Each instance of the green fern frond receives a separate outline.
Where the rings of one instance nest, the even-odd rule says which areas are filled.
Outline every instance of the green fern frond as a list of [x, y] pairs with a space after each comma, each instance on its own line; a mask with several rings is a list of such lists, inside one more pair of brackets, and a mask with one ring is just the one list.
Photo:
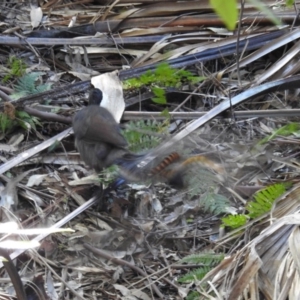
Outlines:
[[158, 65], [156, 69], [152, 71], [150, 70], [145, 73], [138, 78], [129, 79], [123, 82], [123, 88], [125, 89], [140, 88], [145, 86], [151, 89], [155, 96], [152, 100], [159, 104], [166, 104], [166, 100], [164, 88], [169, 87], [174, 87], [178, 88], [187, 82], [190, 83], [196, 83], [204, 80], [206, 78], [193, 75], [191, 72], [181, 69], [179, 70], [172, 67], [167, 63], [164, 62]]
[[171, 116], [169, 111], [166, 107], [163, 111], [161, 111], [160, 115], [164, 116], [167, 120], [170, 120], [171, 118]]
[[52, 83], [45, 83], [47, 84], [43, 84], [36, 86], [36, 93], [40, 93], [51, 89]]
[[190, 188], [188, 192], [190, 198], [204, 194], [207, 192], [214, 190], [217, 185], [217, 179], [215, 175], [210, 171], [206, 169], [202, 168], [199, 168], [196, 164], [195, 167], [190, 169], [189, 170], [185, 175], [187, 183]]
[[12, 129], [15, 123], [15, 121], [10, 118], [9, 117], [8, 115], [4, 113], [0, 113], [0, 125], [1, 133], [5, 134], [6, 133]]
[[[190, 272], [189, 272], [178, 279], [178, 282], [183, 283], [190, 283], [194, 282], [199, 281], [204, 278], [205, 275], [210, 271], [224, 259], [225, 255], [221, 253], [222, 254], [211, 253], [207, 252], [209, 253], [203, 253], [193, 254], [186, 257], [180, 260], [180, 263], [186, 263], [197, 264], [201, 265], [201, 267], [197, 269]], [[196, 291], [191, 291], [188, 295], [186, 299], [199, 299], [199, 293]]]
[[[161, 142], [161, 138], [157, 136], [151, 134], [151, 132], [156, 133], [167, 133], [167, 127], [162, 125], [162, 123], [150, 120], [146, 121], [128, 122], [125, 130], [123, 130], [123, 134], [129, 145], [129, 149], [134, 152], [137, 152], [151, 149], [157, 146]], [[150, 134], [147, 134], [141, 132], [146, 132]]]
[[9, 70], [9, 74], [8, 74], [3, 78], [3, 82], [6, 82], [11, 79], [17, 77], [23, 76], [25, 73], [26, 69], [26, 65], [23, 61], [23, 60], [18, 58], [14, 56], [10, 56], [7, 63], [7, 67]]
[[186, 300], [199, 300], [200, 298], [200, 293], [196, 291], [192, 291], [186, 296]]
[[178, 282], [183, 283], [189, 283], [193, 282], [198, 281], [204, 278], [204, 276], [213, 268], [211, 267], [205, 266], [192, 271], [184, 275], [178, 279]]
[[31, 129], [31, 128], [35, 130], [36, 130], [36, 125], [42, 126], [41, 125], [39, 121], [36, 117], [33, 117], [29, 115], [29, 114], [23, 111], [15, 111], [15, 118], [12, 120], [8, 115], [4, 113], [0, 113], [0, 129], [1, 133], [5, 134], [9, 132], [14, 129], [14, 128], [19, 126], [23, 128], [27, 131]]
[[184, 179], [186, 184], [189, 188], [187, 194], [188, 199], [199, 198], [199, 206], [206, 212], [217, 214], [224, 212], [227, 212], [227, 208], [231, 205], [229, 199], [224, 196], [217, 193], [217, 188], [219, 184], [219, 180], [216, 175], [211, 172], [211, 171], [204, 168], [200, 168], [196, 165], [190, 167], [184, 175]]
[[167, 103], [166, 100], [165, 90], [161, 88], [157, 87], [153, 87], [152, 90], [155, 96], [156, 97], [152, 98], [152, 101], [158, 104], [162, 104], [162, 105]]
[[48, 90], [51, 88], [51, 84], [46, 84], [36, 85], [36, 82], [43, 73], [41, 72], [34, 72], [25, 75], [19, 79], [17, 84], [14, 88], [15, 92], [11, 97], [14, 99], [19, 99], [17, 98], [23, 97], [27, 95], [38, 93]]
[[15, 112], [16, 116], [17, 117], [21, 119], [25, 119], [30, 118], [30, 116], [27, 112], [23, 111], [17, 111]]
[[99, 173], [99, 182], [105, 186], [107, 186], [115, 180], [118, 174], [118, 167], [115, 165], [106, 168]]
[[298, 123], [293, 122], [283, 126], [276, 130], [270, 135], [258, 143], [260, 144], [264, 144], [271, 140], [277, 136], [286, 136], [291, 135], [297, 133], [299, 133], [300, 128], [300, 124]]
[[269, 212], [275, 200], [279, 197], [284, 193], [286, 192], [287, 184], [278, 183], [269, 186], [262, 190], [261, 190], [254, 195], [254, 201], [249, 202], [246, 208], [248, 210], [250, 218], [256, 218], [262, 215], [267, 212]]
[[36, 125], [41, 126], [41, 124], [38, 119], [37, 117], [30, 116], [29, 114], [24, 111], [15, 111], [16, 119], [18, 125], [26, 130], [32, 129], [36, 130]]
[[34, 72], [25, 75], [19, 79], [17, 84], [14, 88], [14, 90], [18, 93], [31, 94], [36, 93], [36, 87], [35, 83], [38, 78], [42, 75], [40, 72]]
[[221, 219], [222, 221], [223, 226], [232, 228], [233, 229], [239, 228], [246, 224], [246, 223], [249, 218], [247, 215], [243, 214], [238, 214], [236, 215], [229, 215]]
[[222, 195], [211, 192], [206, 192], [200, 199], [200, 205], [203, 206], [203, 210], [206, 212], [215, 213], [213, 214], [218, 214], [226, 212], [228, 207], [230, 206], [230, 202], [229, 199]]
[[26, 65], [23, 60], [18, 58], [14, 56], [11, 56], [10, 58], [9, 56], [8, 67], [12, 68], [11, 69], [11, 74], [15, 76], [19, 77], [25, 74], [26, 69]]
[[220, 263], [224, 258], [224, 254], [220, 253], [222, 254], [211, 253], [207, 252], [209, 253], [201, 253], [189, 255], [180, 260], [180, 263], [184, 263], [201, 264], [207, 266], [214, 266]]
[[278, 197], [282, 196], [291, 185], [290, 183], [278, 183], [269, 186], [257, 192], [254, 196], [254, 200], [248, 203], [246, 207], [248, 214], [230, 215], [223, 218], [222, 219], [223, 226], [230, 227], [234, 229], [241, 227], [246, 224], [247, 220], [251, 218], [253, 219], [258, 217], [270, 211], [272, 206], [274, 202]]

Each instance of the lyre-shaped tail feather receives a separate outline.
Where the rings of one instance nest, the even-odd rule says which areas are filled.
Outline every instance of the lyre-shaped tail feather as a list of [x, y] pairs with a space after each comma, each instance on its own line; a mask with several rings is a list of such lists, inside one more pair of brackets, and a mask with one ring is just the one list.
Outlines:
[[121, 177], [127, 181], [135, 181], [133, 182], [141, 181], [145, 180], [147, 176], [146, 177], [147, 172], [142, 168], [137, 167], [141, 161], [142, 161], [146, 154], [137, 154], [129, 152], [125, 154], [121, 157], [121, 158], [115, 161], [115, 164], [119, 166], [119, 172]]
[[199, 164], [209, 169], [213, 170], [217, 173], [220, 174], [224, 174], [225, 171], [223, 166], [220, 164], [215, 162], [203, 155], [194, 155], [196, 156], [192, 156], [184, 160], [182, 164], [181, 163], [181, 167], [183, 167], [195, 164]]
[[143, 161], [147, 154], [141, 154], [127, 153], [120, 159], [115, 162], [120, 168], [120, 176], [124, 178], [127, 181], [141, 182], [142, 181], [149, 180], [157, 181], [168, 182], [168, 178], [163, 175], [167, 167], [181, 159], [180, 155], [175, 151], [164, 158], [164, 159], [158, 163], [156, 159], [152, 164], [145, 167], [141, 167]]
[[178, 153], [174, 152], [167, 157], [156, 167], [152, 169], [149, 175], [153, 178], [157, 180], [161, 180], [168, 183], [174, 187], [181, 188], [186, 186], [185, 174], [190, 170], [195, 170], [195, 166], [200, 165], [207, 169], [211, 170], [215, 172], [218, 179], [223, 182], [224, 180], [224, 170], [223, 166], [215, 162], [203, 155], [198, 155], [190, 157], [183, 159]]
[[224, 176], [224, 170], [223, 166], [215, 162], [203, 155], [197, 155], [186, 158], [181, 157], [178, 152], [172, 152], [161, 161], [151, 168], [148, 164], [145, 168], [139, 166], [147, 154], [136, 154], [128, 152], [115, 162], [120, 168], [120, 176], [118, 186], [125, 182], [139, 182], [147, 180], [165, 182], [177, 188], [182, 188], [186, 186], [185, 174], [194, 167], [198, 165], [202, 166], [207, 169], [212, 170], [216, 173], [219, 180], [224, 181], [223, 174]]
[[149, 175], [152, 176], [157, 174], [163, 171], [170, 165], [176, 162], [181, 158], [178, 152], [173, 152], [166, 157], [155, 167], [151, 169]]

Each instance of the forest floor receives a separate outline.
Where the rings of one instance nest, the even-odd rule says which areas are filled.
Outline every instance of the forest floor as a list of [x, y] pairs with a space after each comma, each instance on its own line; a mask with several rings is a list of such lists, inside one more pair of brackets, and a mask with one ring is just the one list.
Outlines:
[[[0, 81], [0, 133], [1, 221], [4, 225], [1, 249], [7, 250], [20, 274], [10, 273], [6, 262], [2, 268], [1, 293], [5, 299], [13, 299], [14, 289], [24, 285], [27, 299], [285, 299], [299, 299], [299, 257], [298, 250], [299, 228], [299, 142], [299, 37], [297, 4], [288, 8], [275, 1], [264, 1], [265, 6], [282, 22], [276, 26], [258, 9], [247, 2], [240, 10], [240, 17], [236, 31], [228, 31], [206, 1], [141, 0], [136, 2], [121, 0], [113, 2], [105, 0], [52, 0], [27, 3], [23, 1], [5, 1], [0, 4]], [[110, 184], [121, 175], [116, 167], [108, 168], [99, 174], [84, 164], [74, 145], [72, 117], [86, 105], [92, 83], [99, 81], [110, 91], [120, 87], [125, 101], [116, 110], [122, 115], [121, 128], [131, 151], [154, 157], [148, 165], [137, 173], [123, 174], [128, 182], [114, 189]], [[179, 170], [183, 187], [176, 180], [171, 186], [165, 178]], [[119, 78], [111, 85], [104, 82], [105, 74]], [[9, 227], [16, 222], [20, 229]], [[32, 229], [31, 233], [19, 230]]]

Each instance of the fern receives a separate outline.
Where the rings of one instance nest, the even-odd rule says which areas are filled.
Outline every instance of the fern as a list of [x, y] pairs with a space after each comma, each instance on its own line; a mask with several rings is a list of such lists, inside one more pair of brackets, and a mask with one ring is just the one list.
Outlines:
[[8, 115], [4, 113], [0, 113], [0, 128], [2, 133], [5, 134], [12, 129], [15, 123], [15, 121], [10, 118], [9, 117]]
[[166, 100], [165, 93], [164, 89], [157, 87], [153, 87], [152, 90], [155, 96], [156, 97], [152, 98], [152, 101], [158, 104], [166, 104]]
[[206, 253], [202, 253], [198, 254], [194, 254], [186, 257], [181, 260], [180, 262], [188, 262], [190, 263], [202, 265], [201, 267], [186, 274], [178, 279], [178, 282], [183, 283], [188, 283], [200, 280], [214, 267], [220, 263], [224, 258], [224, 254]]
[[[28, 130], [29, 127], [34, 129], [35, 131], [36, 129], [36, 125], [41, 126], [41, 124], [38, 119], [37, 117], [30, 116], [29, 114], [24, 111], [16, 111], [16, 119], [18, 123], [19, 126], [27, 130]], [[29, 124], [29, 126], [26, 125]]]
[[220, 263], [224, 258], [224, 254], [206, 253], [198, 253], [200, 254], [195, 254], [187, 256], [180, 260], [181, 263], [185, 263], [183, 262], [202, 265], [201, 268], [192, 271], [184, 275], [178, 279], [178, 282], [183, 283], [188, 283], [200, 280], [214, 267]]
[[7, 64], [8, 69], [10, 69], [10, 72], [2, 80], [4, 83], [11, 79], [15, 77], [19, 77], [24, 75], [26, 70], [26, 65], [23, 61], [22, 59], [18, 59], [18, 58], [14, 56], [10, 56], [12, 57], [9, 57]]
[[198, 281], [204, 278], [204, 276], [213, 268], [212, 267], [206, 267], [202, 267], [192, 271], [187, 274], [183, 276], [178, 279], [178, 282], [183, 283], [189, 283], [193, 282]]
[[[199, 199], [199, 205], [205, 212], [209, 212], [215, 214], [227, 212], [227, 208], [231, 205], [229, 199], [222, 195], [216, 193], [219, 182], [218, 178], [211, 171], [204, 168], [199, 168], [198, 164], [194, 164], [189, 166], [184, 174], [184, 179], [185, 185], [189, 186], [186, 196], [188, 200]], [[189, 153], [184, 153], [187, 155]]]
[[[32, 72], [34, 73], [27, 74], [22, 77], [18, 80], [18, 84], [14, 87], [15, 93], [11, 95], [11, 99], [17, 99], [23, 96], [36, 93], [42, 92], [51, 88], [51, 84], [46, 84], [36, 85], [37, 79], [44, 73], [40, 72]], [[0, 128], [2, 133], [6, 133], [11, 130], [12, 130], [14, 126], [19, 126], [27, 130], [32, 128], [32, 129], [36, 130], [36, 125], [41, 125], [37, 118], [31, 116], [27, 113], [23, 111], [15, 111], [15, 119], [11, 120], [6, 114], [0, 114]], [[17, 73], [17, 68], [21, 69], [23, 65], [21, 63], [19, 60], [12, 60], [12, 64], [14, 69], [17, 74], [22, 74], [21, 70]]]
[[14, 99], [19, 99], [17, 98], [23, 97], [27, 95], [39, 93], [50, 89], [52, 84], [46, 84], [36, 85], [36, 82], [41, 75], [44, 73], [40, 72], [32, 72], [34, 73], [27, 74], [20, 78], [17, 84], [14, 88], [15, 92], [11, 97]]
[[206, 192], [203, 197], [201, 197], [200, 201], [200, 205], [202, 205], [204, 211], [216, 214], [218, 214], [226, 212], [230, 204], [229, 199], [222, 195], [211, 192]]
[[33, 117], [29, 115], [29, 114], [23, 111], [15, 111], [15, 118], [11, 119], [8, 115], [4, 113], [0, 113], [0, 129], [1, 133], [6, 134], [8, 133], [16, 127], [20, 126], [21, 127], [25, 129], [26, 131], [32, 128], [32, 129], [36, 130], [36, 125], [42, 126], [41, 125], [39, 121], [36, 117]]
[[279, 197], [284, 193], [286, 192], [287, 184], [278, 183], [277, 184], [271, 185], [262, 190], [261, 190], [254, 195], [254, 201], [249, 202], [245, 209], [247, 209], [249, 213], [248, 215], [252, 218], [256, 218], [262, 215], [267, 212], [269, 212], [275, 200]]
[[[189, 189], [188, 194], [190, 198], [204, 194], [215, 189], [217, 180], [214, 174], [208, 170], [206, 169], [199, 168], [197, 164], [195, 164], [195, 167], [189, 169], [189, 171], [185, 176], [186, 180], [188, 184], [191, 188]], [[198, 183], [201, 182], [201, 184]]]
[[224, 254], [219, 254], [211, 253], [207, 252], [209, 253], [202, 253], [189, 255], [180, 260], [180, 263], [185, 263], [200, 264], [212, 266], [210, 265], [216, 265], [224, 259]]
[[160, 115], [164, 116], [166, 119], [170, 120], [171, 118], [171, 116], [168, 109], [163, 109], [165, 110], [161, 111]]
[[227, 227], [231, 227], [233, 229], [239, 228], [246, 224], [247, 220], [250, 219], [246, 216], [248, 215], [240, 214], [236, 214], [238, 215], [229, 215], [221, 219], [223, 224], [223, 226]]
[[259, 144], [264, 144], [271, 140], [277, 136], [279, 135], [283, 136], [287, 136], [292, 134], [299, 133], [300, 128], [300, 124], [298, 123], [290, 123], [276, 130], [269, 136], [265, 138], [261, 141], [260, 140]]
[[55, 140], [47, 149], [47, 153], [51, 153], [55, 151], [61, 144], [61, 142], [57, 140]]
[[186, 300], [198, 300], [200, 297], [200, 293], [196, 291], [192, 291], [187, 295]]
[[124, 89], [139, 88], [145, 86], [151, 89], [155, 96], [152, 100], [156, 103], [161, 104], [166, 104], [165, 89], [167, 87], [174, 87], [178, 88], [186, 82], [191, 83], [196, 83], [201, 81], [205, 79], [204, 77], [194, 76], [191, 72], [184, 70], [178, 70], [169, 66], [169, 64], [164, 62], [158, 65], [156, 69], [152, 71], [150, 70], [145, 73], [138, 78], [129, 79], [124, 81], [123, 85]]
[[111, 183], [115, 181], [118, 174], [118, 167], [115, 165], [111, 166], [110, 167], [103, 170], [99, 173], [99, 182], [105, 186], [107, 186]]
[[[197, 269], [190, 272], [189, 272], [178, 279], [178, 282], [183, 283], [193, 283], [199, 281], [204, 278], [205, 275], [210, 271], [224, 259], [224, 254], [206, 253], [200, 253], [198, 254], [194, 254], [183, 258], [180, 262], [181, 263], [188, 263], [197, 264], [201, 265], [201, 267]], [[194, 300], [199, 299], [200, 293], [196, 291], [190, 291], [186, 298], [188, 300]]]
[[253, 219], [258, 217], [270, 211], [273, 204], [275, 200], [283, 194], [291, 185], [290, 183], [278, 183], [269, 186], [261, 190], [254, 195], [254, 200], [248, 203], [246, 207], [248, 214], [230, 215], [223, 218], [222, 219], [223, 226], [230, 227], [234, 229], [240, 227], [244, 225], [248, 219], [252, 218]]
[[227, 209], [230, 204], [229, 199], [222, 195], [215, 193], [216, 188], [219, 183], [218, 178], [210, 171], [206, 169], [199, 168], [197, 164], [193, 167], [190, 167], [188, 171], [184, 176], [186, 183], [190, 188], [187, 193], [188, 200], [195, 197], [199, 198], [201, 194], [199, 202], [200, 207], [206, 212], [217, 214], [224, 212], [227, 212]]
[[[145, 121], [131, 122], [127, 123], [126, 129], [123, 132], [124, 137], [128, 142], [130, 150], [134, 152], [137, 152], [150, 149], [155, 147], [161, 142], [161, 138], [157, 137], [158, 136], [151, 135], [151, 132], [156, 133], [163, 133], [167, 131], [167, 128], [160, 123], [155, 121], [147, 120], [149, 121]], [[149, 132], [149, 134], [142, 133], [140, 131]], [[139, 131], [136, 131], [138, 127]]]

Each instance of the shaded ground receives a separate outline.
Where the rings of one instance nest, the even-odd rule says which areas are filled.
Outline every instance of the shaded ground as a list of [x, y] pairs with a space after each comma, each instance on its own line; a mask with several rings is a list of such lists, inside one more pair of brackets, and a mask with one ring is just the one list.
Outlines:
[[[164, 172], [159, 171], [155, 176], [102, 193], [111, 180], [116, 177], [116, 170], [109, 170], [99, 176], [82, 162], [74, 146], [74, 139], [70, 129], [72, 115], [86, 105], [91, 77], [118, 69], [123, 84], [126, 109], [121, 123], [132, 150], [145, 152], [183, 131], [188, 122], [222, 103], [228, 102], [243, 91], [250, 91], [264, 84], [298, 74], [298, 34], [296, 11], [277, 5], [273, 10], [287, 28], [276, 29], [259, 11], [247, 4], [243, 12], [244, 22], [239, 32], [229, 33], [204, 1], [141, 1], [135, 4], [122, 0], [115, 3], [100, 1], [49, 1], [41, 6], [6, 2], [1, 4], [0, 23], [1, 98], [7, 103], [1, 104], [1, 180], [6, 188], [1, 193], [2, 221], [15, 220], [24, 228], [47, 228], [51, 226], [70, 228], [75, 232], [54, 233], [45, 237], [37, 236], [42, 245], [34, 251], [10, 252], [23, 281], [32, 281], [52, 299], [204, 299], [237, 299], [238, 295], [246, 299], [285, 299], [299, 296], [297, 287], [298, 189], [299, 150], [298, 99], [297, 84], [255, 97], [260, 92], [256, 89], [251, 99], [208, 122], [160, 154], [143, 173], [147, 174], [171, 153], [179, 152], [181, 159], [175, 166], [184, 166], [184, 189], [164, 183]], [[126, 85], [125, 79], [135, 78], [149, 70], [156, 70], [167, 59], [171, 67], [183, 68], [205, 79], [196, 83], [186, 80], [174, 86], [165, 87], [167, 104], [153, 102], [154, 90], [150, 84], [139, 87], [132, 83]], [[253, 200], [253, 194], [266, 185], [290, 182], [286, 194], [277, 199], [271, 211], [255, 217], [249, 215], [247, 204]], [[237, 229], [223, 228], [221, 218], [231, 214], [245, 214], [248, 222]], [[2, 293], [12, 293], [12, 282], [2, 267]], [[263, 139], [291, 121], [296, 122], [262, 143]], [[205, 157], [205, 163], [188, 159], [197, 155]], [[26, 240], [25, 235], [9, 235], [12, 240]], [[171, 114], [171, 119], [159, 115], [165, 108]], [[169, 172], [177, 168], [171, 164], [165, 169]], [[135, 131], [147, 134], [132, 138]], [[35, 293], [27, 288], [27, 294], [36, 297]], [[188, 262], [181, 260], [196, 253]], [[220, 263], [223, 254], [229, 257]]]

